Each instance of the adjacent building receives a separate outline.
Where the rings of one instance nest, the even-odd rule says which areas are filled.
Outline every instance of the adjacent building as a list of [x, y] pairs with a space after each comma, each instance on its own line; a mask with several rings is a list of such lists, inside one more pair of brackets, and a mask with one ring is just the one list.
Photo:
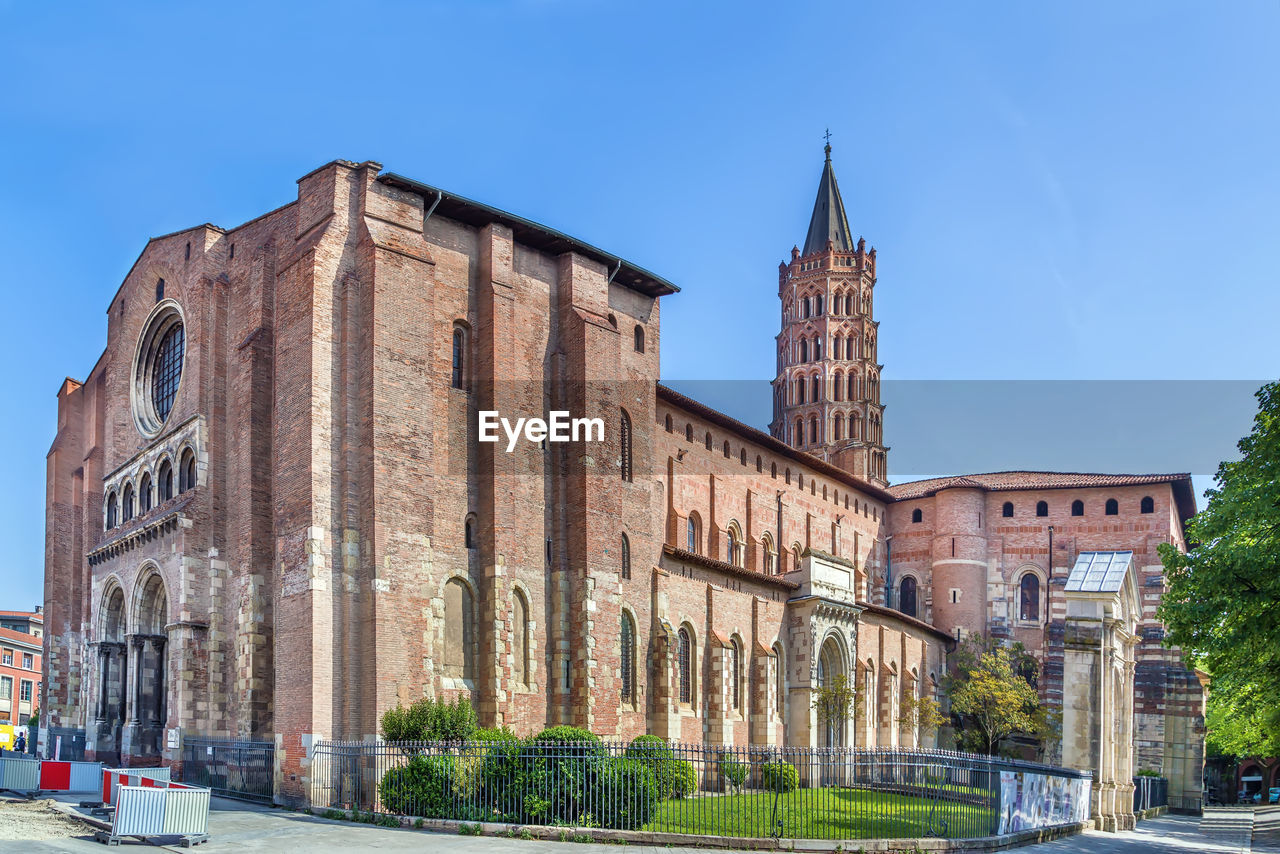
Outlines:
[[43, 624], [42, 607], [38, 606], [34, 611], [0, 611], [0, 725], [24, 726], [38, 710], [43, 682], [42, 670], [43, 648]]
[[[135, 765], [177, 761], [188, 734], [275, 740], [279, 799], [302, 798], [315, 739], [374, 737], [382, 711], [424, 695], [472, 697], [483, 722], [527, 732], [562, 722], [621, 739], [648, 732], [679, 740], [727, 744], [933, 746], [936, 737], [902, 712], [906, 698], [937, 695], [949, 651], [968, 634], [1024, 640], [1044, 661], [1041, 694], [1064, 715], [1060, 760], [1099, 770], [1094, 807], [1110, 826], [1124, 826], [1135, 765], [1178, 777], [1179, 806], [1198, 808], [1202, 726], [1199, 683], [1160, 642], [1153, 609], [1163, 587], [1154, 545], [1182, 541], [1182, 523], [1194, 511], [1189, 476], [1011, 472], [888, 486], [874, 304], [877, 253], [852, 236], [828, 151], [807, 239], [779, 268], [780, 323], [772, 425], [761, 432], [658, 383], [661, 302], [679, 288], [639, 266], [550, 228], [365, 163], [333, 162], [299, 179], [296, 200], [232, 230], [207, 224], [151, 240], [107, 307], [107, 349], [83, 382], [67, 379], [58, 392], [58, 433], [48, 456], [46, 595], [49, 725], [82, 734], [87, 756]], [[527, 418], [559, 411], [603, 422], [603, 440], [478, 442], [480, 412]], [[839, 675], [855, 683], [861, 697], [855, 719], [827, 726], [814, 713], [813, 692]]]

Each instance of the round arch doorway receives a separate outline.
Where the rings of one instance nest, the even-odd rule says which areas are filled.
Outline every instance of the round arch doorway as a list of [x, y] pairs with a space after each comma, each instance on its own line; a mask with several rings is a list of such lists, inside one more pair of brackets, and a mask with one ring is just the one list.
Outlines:
[[[851, 707], [853, 686], [850, 682], [841, 645], [835, 635], [829, 635], [823, 642], [818, 656], [817, 671], [817, 682], [820, 689], [840, 689], [844, 692], [848, 692], [847, 698]], [[844, 704], [837, 698], [833, 708], [823, 716], [821, 746], [829, 748], [841, 748], [846, 746], [850, 714], [853, 708], [842, 708]]]

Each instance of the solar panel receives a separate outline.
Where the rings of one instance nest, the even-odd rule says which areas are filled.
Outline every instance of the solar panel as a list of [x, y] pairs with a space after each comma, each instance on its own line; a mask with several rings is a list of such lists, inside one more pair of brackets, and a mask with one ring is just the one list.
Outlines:
[[1091, 592], [1115, 592], [1119, 591], [1132, 560], [1133, 555], [1132, 551], [1119, 551], [1115, 552], [1081, 552], [1069, 575], [1066, 587], [1066, 591]]

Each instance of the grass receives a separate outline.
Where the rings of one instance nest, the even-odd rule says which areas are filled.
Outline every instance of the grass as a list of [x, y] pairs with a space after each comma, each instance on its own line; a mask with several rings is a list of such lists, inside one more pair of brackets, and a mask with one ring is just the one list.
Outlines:
[[[798, 789], [789, 793], [746, 792], [663, 801], [645, 831], [737, 836], [836, 839], [921, 837], [926, 834], [933, 802], [926, 798], [857, 789], [827, 788]], [[945, 835], [954, 839], [992, 834], [996, 811], [987, 807], [945, 801], [938, 803], [935, 817], [948, 821]], [[778, 818], [783, 823], [779, 831], [774, 824]]]

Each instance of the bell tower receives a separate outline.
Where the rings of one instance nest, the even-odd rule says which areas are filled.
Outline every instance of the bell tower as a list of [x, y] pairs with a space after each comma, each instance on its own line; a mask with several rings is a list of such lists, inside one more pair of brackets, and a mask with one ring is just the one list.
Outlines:
[[819, 187], [803, 249], [792, 247], [790, 261], [779, 264], [779, 295], [781, 306], [781, 330], [776, 340], [777, 376], [773, 383], [773, 419], [769, 429], [774, 437], [877, 485], [887, 486], [886, 447], [883, 443], [880, 379], [882, 367], [876, 360], [878, 324], [873, 318], [873, 292], [876, 281], [876, 250], [867, 250], [864, 239], [854, 241], [831, 162], [831, 147], [828, 141]]

